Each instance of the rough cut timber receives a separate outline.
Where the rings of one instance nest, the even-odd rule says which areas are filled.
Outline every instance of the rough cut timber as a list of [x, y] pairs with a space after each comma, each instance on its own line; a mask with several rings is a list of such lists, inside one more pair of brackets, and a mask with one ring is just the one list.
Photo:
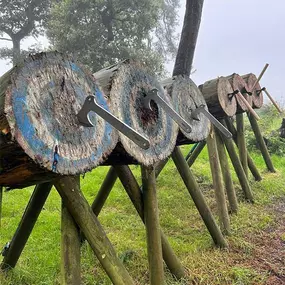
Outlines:
[[102, 92], [96, 84], [93, 76], [71, 59], [59, 53], [43, 53], [30, 56], [22, 63], [12, 69], [0, 78], [0, 160], [1, 164], [0, 175], [0, 185], [7, 186], [12, 188], [25, 186], [46, 181], [58, 174], [67, 175], [79, 174], [90, 170], [102, 162], [114, 148], [118, 140], [117, 132], [101, 118], [93, 113], [90, 118], [94, 122], [95, 128], [86, 128], [80, 125], [76, 116], [88, 95], [95, 94], [97, 102], [107, 109], [107, 103]]
[[227, 78], [223, 77], [219, 77], [216, 79], [210, 80], [199, 86], [200, 91], [201, 90], [207, 104], [209, 110], [211, 114], [217, 118], [221, 118], [229, 116], [230, 117], [236, 114], [237, 104], [235, 97], [230, 95], [230, 94], [234, 93], [230, 83]]
[[148, 138], [150, 142], [150, 147], [146, 150], [142, 149], [122, 134], [119, 133], [119, 139], [127, 153], [134, 157], [140, 163], [146, 166], [152, 165], [156, 162], [164, 159], [170, 155], [175, 146], [178, 133], [178, 126], [166, 113], [159, 105], [151, 101], [152, 110], [144, 107], [143, 100], [147, 93], [156, 87], [160, 96], [172, 106], [170, 97], [167, 95], [162, 86], [148, 70], [141, 64], [137, 62], [127, 60], [102, 70], [94, 74], [96, 79], [110, 100], [111, 104], [110, 108], [114, 115], [141, 134]]
[[[210, 129], [210, 125], [209, 121], [203, 114], [199, 114], [198, 117], [199, 120], [194, 120], [190, 114], [198, 107], [205, 104], [205, 108], [208, 109], [204, 98], [201, 92], [194, 82], [188, 77], [178, 75], [163, 81], [162, 80], [162, 84], [171, 98], [174, 106], [174, 110], [183, 118], [188, 122], [192, 129], [192, 130], [189, 134], [182, 129], [180, 130], [184, 137], [191, 142], [198, 142], [203, 140], [207, 138]], [[179, 138], [179, 144], [181, 144], [183, 140], [182, 138]]]
[[263, 92], [261, 91], [261, 87], [259, 83], [256, 84], [254, 90], [252, 90], [252, 88], [257, 78], [254, 74], [250, 73], [250, 74], [243, 75], [242, 77], [245, 81], [246, 82], [248, 87], [248, 91], [252, 92], [252, 106], [253, 108], [258, 109], [262, 107], [263, 105]]
[[[246, 93], [247, 92], [249, 91], [248, 88], [247, 84], [243, 78], [239, 75], [235, 73], [231, 75], [226, 77], [229, 81], [234, 91], [239, 91], [249, 103], [251, 106], [252, 104], [252, 96], [251, 96]], [[237, 96], [236, 95], [237, 105], [237, 113], [242, 113], [248, 110], [248, 108], [241, 99]]]

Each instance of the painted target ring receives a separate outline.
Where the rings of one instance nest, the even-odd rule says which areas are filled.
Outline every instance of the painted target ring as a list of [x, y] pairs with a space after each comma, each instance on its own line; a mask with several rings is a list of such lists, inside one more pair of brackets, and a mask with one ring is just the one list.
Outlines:
[[12, 135], [29, 157], [33, 159], [35, 163], [50, 171], [65, 175], [73, 175], [83, 173], [94, 168], [101, 163], [116, 146], [118, 139], [117, 133], [112, 127], [93, 112], [90, 117], [95, 127], [87, 128], [80, 125], [76, 116], [88, 95], [94, 95], [101, 106], [108, 110], [108, 106], [104, 95], [94, 80], [93, 76], [71, 59], [56, 52], [54, 53], [44, 53], [29, 57], [17, 70], [12, 79], [12, 83], [6, 93], [5, 104], [5, 111]]
[[113, 113], [121, 120], [144, 136], [150, 140], [150, 147], [145, 150], [141, 148], [119, 132], [119, 138], [126, 151], [140, 163], [146, 165], [152, 165], [158, 161], [164, 159], [170, 155], [175, 146], [178, 133], [178, 126], [166, 113], [159, 105], [151, 101], [152, 110], [144, 107], [143, 100], [147, 93], [154, 88], [158, 90], [158, 94], [169, 104], [172, 105], [170, 97], [166, 93], [160, 83], [138, 63], [130, 61], [121, 63], [118, 67], [116, 72], [112, 80], [110, 95], [111, 104]]

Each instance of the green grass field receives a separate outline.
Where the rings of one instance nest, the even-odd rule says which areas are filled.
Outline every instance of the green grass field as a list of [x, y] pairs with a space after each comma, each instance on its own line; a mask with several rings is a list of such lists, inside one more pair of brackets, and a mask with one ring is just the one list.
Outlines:
[[[231, 216], [231, 236], [227, 238], [230, 246], [228, 250], [221, 250], [214, 247], [211, 239], [172, 161], [170, 161], [158, 179], [157, 184], [161, 226], [178, 256], [187, 269], [188, 279], [180, 281], [175, 280], [166, 272], [166, 284], [233, 284], [237, 285], [250, 284], [266, 284], [270, 272], [261, 266], [249, 261], [254, 260], [255, 252], [259, 248], [254, 237], [275, 234], [279, 224], [274, 207], [285, 201], [285, 161], [283, 157], [275, 155], [271, 156], [278, 173], [268, 173], [260, 153], [256, 151], [251, 155], [262, 174], [263, 180], [259, 182], [250, 181], [256, 201], [253, 205], [243, 201], [241, 190], [236, 176], [233, 175], [235, 187], [239, 198], [239, 214]], [[0, 273], [0, 285], [43, 285], [60, 284], [60, 219], [61, 203], [58, 193], [53, 189], [42, 212], [34, 230], [15, 269], [4, 275]], [[143, 225], [119, 181], [117, 181], [99, 218], [108, 236], [131, 275], [140, 284], [148, 284], [148, 272], [145, 230]], [[12, 238], [33, 189], [29, 188], [4, 193], [3, 200], [3, 210], [1, 226], [0, 246], [3, 247]], [[210, 207], [217, 218], [214, 192], [212, 186], [207, 150], [205, 148], [191, 169], [195, 175]], [[82, 284], [112, 284], [102, 270], [89, 246], [85, 243], [82, 248]], [[87, 199], [91, 204], [107, 172], [108, 167], [100, 167], [81, 179], [82, 191]], [[140, 168], [133, 165], [132, 169], [139, 180]], [[184, 146], [183, 151], [185, 155], [191, 146]], [[280, 237], [285, 239], [285, 233], [281, 232]], [[283, 221], [285, 217], [283, 212]]]

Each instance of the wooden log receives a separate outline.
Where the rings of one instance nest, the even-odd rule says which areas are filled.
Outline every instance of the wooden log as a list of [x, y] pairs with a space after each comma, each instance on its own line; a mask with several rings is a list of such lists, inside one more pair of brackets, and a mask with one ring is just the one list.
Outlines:
[[247, 149], [245, 137], [244, 120], [243, 113], [241, 113], [236, 115], [237, 134], [237, 144], [239, 153], [239, 157], [245, 173], [248, 178], [248, 170], [247, 153]]
[[146, 230], [147, 239], [148, 259], [149, 263], [150, 285], [164, 285], [164, 274], [162, 252], [162, 248], [160, 232], [160, 228], [159, 219], [157, 198], [156, 193], [156, 185], [155, 170], [153, 166], [147, 167], [142, 166], [141, 169], [142, 183], [143, 191], [144, 211], [144, 215]]
[[[241, 186], [244, 193], [245, 199], [251, 202], [254, 202], [254, 200], [250, 185], [248, 180], [246, 176], [241, 163], [237, 154], [235, 150], [234, 144], [232, 139], [224, 139], [223, 137], [223, 140], [227, 150], [232, 163], [238, 178]], [[223, 124], [225, 125], [224, 121]]]
[[268, 170], [273, 173], [276, 172], [276, 171], [273, 165], [268, 149], [266, 145], [260, 129], [258, 124], [255, 118], [250, 114], [248, 114], [248, 117], [253, 131], [255, 135], [256, 140], [263, 157], [264, 160]]
[[200, 142], [191, 155], [188, 159], [187, 162], [188, 166], [191, 167], [193, 165], [197, 158], [204, 148], [206, 144], [206, 140], [205, 140], [201, 142]]
[[119, 138], [125, 150], [140, 163], [147, 166], [152, 165], [156, 162], [164, 159], [170, 155], [176, 143], [178, 131], [178, 125], [165, 112], [159, 105], [151, 101], [152, 110], [145, 107], [143, 103], [143, 99], [150, 90], [157, 89], [159, 96], [163, 98], [168, 104], [172, 105], [170, 97], [167, 95], [162, 86], [146, 68], [137, 62], [127, 60], [116, 65], [104, 69], [94, 74], [100, 85], [110, 100], [112, 113], [121, 120], [141, 134], [148, 138], [150, 142], [150, 147], [146, 150], [142, 149], [122, 134], [119, 134]]
[[97, 218], [93, 212], [87, 201], [84, 197], [76, 183], [75, 178], [66, 176], [55, 181], [55, 186], [68, 210], [84, 234], [91, 247], [113, 284], [118, 285], [133, 285], [134, 283], [132, 279], [121, 262]]
[[[143, 222], [145, 224], [144, 211], [144, 203], [141, 189], [137, 181], [132, 172], [128, 166], [115, 166], [116, 171], [120, 180], [126, 191], [130, 199]], [[163, 258], [169, 270], [175, 278], [180, 279], [185, 278], [185, 271], [181, 263], [175, 254], [162, 230], [160, 230], [162, 249]]]
[[57, 52], [30, 55], [23, 63], [16, 66], [0, 78], [0, 131], [1, 135], [0, 152], [0, 185], [7, 186], [12, 188], [23, 187], [52, 179], [58, 174], [67, 175], [74, 175], [88, 171], [103, 162], [106, 156], [111, 153], [118, 141], [118, 134], [112, 127], [101, 118], [93, 113], [91, 119], [95, 126], [94, 128], [87, 128], [80, 125], [76, 116], [88, 95], [93, 94], [99, 104], [108, 109], [107, 103], [102, 92], [96, 84], [92, 75], [72, 59]]
[[80, 255], [80, 245], [79, 230], [74, 220], [70, 214], [68, 210], [62, 202], [61, 223], [61, 285], [76, 285], [81, 284], [81, 278]]
[[237, 103], [235, 97], [230, 95], [234, 91], [231, 86], [230, 82], [224, 77], [219, 77], [216, 79], [207, 81], [203, 85], [199, 86], [200, 90], [201, 90], [207, 104], [209, 110], [211, 114], [217, 118], [222, 118], [228, 116], [232, 116], [236, 114], [237, 107]]
[[210, 121], [202, 114], [198, 114], [198, 120], [196, 120], [192, 117], [192, 113], [198, 106], [204, 105], [206, 109], [208, 109], [204, 98], [201, 92], [194, 82], [190, 78], [179, 75], [162, 81], [162, 84], [171, 98], [174, 106], [174, 110], [183, 118], [188, 122], [192, 129], [190, 133], [185, 132], [181, 127], [180, 130], [185, 137], [189, 140], [189, 143], [198, 142], [206, 139], [209, 133]]
[[207, 145], [209, 157], [210, 166], [212, 175], [213, 183], [216, 199], [219, 219], [221, 228], [224, 234], [229, 235], [230, 233], [230, 221], [228, 213], [227, 205], [224, 187], [222, 179], [222, 173], [216, 143], [214, 130], [213, 128], [207, 139]]
[[[247, 155], [247, 159], [248, 167], [256, 181], [261, 181], [262, 179], [262, 178], [257, 167], [256, 166], [248, 151], [246, 150]], [[232, 134], [236, 145], [238, 145], [237, 140], [237, 131], [233, 123], [230, 119], [231, 118], [225, 118], [225, 122], [227, 127]]]
[[223, 141], [218, 130], [215, 130], [216, 137], [216, 142], [221, 168], [221, 170], [226, 191], [229, 203], [230, 213], [237, 213], [238, 211], [238, 203], [237, 198], [232, 179], [231, 174], [230, 168], [229, 166], [228, 159]]
[[[252, 97], [245, 92], [248, 92], [248, 88], [247, 84], [243, 78], [239, 75], [235, 73], [231, 75], [226, 77], [229, 81], [234, 91], [239, 91], [247, 101], [248, 101], [251, 106], [252, 104]], [[237, 113], [242, 113], [248, 110], [248, 108], [244, 102], [244, 101], [241, 100], [239, 96], [236, 97], [237, 103]]]
[[200, 189], [193, 175], [184, 158], [182, 153], [178, 147], [176, 147], [172, 155], [172, 158], [182, 179], [183, 179], [185, 185], [190, 195], [194, 202], [196, 207], [200, 214], [213, 240], [216, 245], [222, 248], [227, 247], [228, 245], [210, 210]]
[[3, 260], [1, 264], [1, 269], [6, 270], [12, 268], [14, 268], [25, 246], [32, 231], [42, 209], [44, 205], [52, 187], [52, 183], [44, 183], [36, 186], [34, 191], [31, 197], [21, 220], [15, 233], [10, 244], [8, 251]]
[[[255, 75], [251, 73], [247, 74], [242, 76], [242, 77], [245, 81], [247, 83], [248, 89], [252, 94], [252, 104], [253, 108], [259, 109], [260, 108], [263, 106], [263, 95], [262, 91], [259, 92], [260, 89], [261, 91], [261, 87], [259, 83], [255, 83], [257, 79]], [[254, 89], [253, 86], [253, 85], [255, 85]]]

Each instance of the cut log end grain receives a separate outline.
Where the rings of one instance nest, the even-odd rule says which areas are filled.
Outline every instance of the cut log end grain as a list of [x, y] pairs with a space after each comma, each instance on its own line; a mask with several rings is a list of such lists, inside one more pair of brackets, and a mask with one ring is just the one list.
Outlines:
[[[248, 88], [246, 81], [239, 75], [235, 73], [231, 75], [226, 77], [229, 81], [234, 91], [240, 91], [240, 92], [249, 103], [251, 106], [252, 104], [252, 96], [248, 95], [246, 92], [246, 91], [250, 91]], [[248, 108], [244, 102], [238, 96], [236, 97], [237, 103], [237, 113], [241, 113], [247, 111], [248, 109]]]
[[[94, 77], [70, 58], [54, 51], [53, 53], [43, 53], [31, 56], [20, 65], [15, 67], [1, 78], [0, 103], [0, 126], [2, 134], [8, 133], [11, 137], [11, 143], [18, 144], [23, 151], [31, 158], [36, 165], [45, 170], [64, 175], [73, 175], [82, 173], [92, 169], [104, 161], [114, 148], [118, 140], [117, 132], [112, 127], [93, 112], [90, 117], [95, 127], [87, 128], [80, 125], [77, 118], [77, 114], [83, 105], [85, 98], [89, 95], [94, 95], [98, 103], [105, 108], [109, 109], [103, 93], [95, 82]], [[1, 144], [2, 154], [0, 160], [13, 159], [13, 153], [2, 153], [5, 145]], [[13, 169], [6, 169], [4, 161], [4, 167], [0, 174], [0, 185], [1, 183], [1, 175]]]
[[254, 109], [258, 109], [262, 107], [263, 105], [263, 92], [256, 92], [262, 89], [259, 83], [256, 84], [254, 90], [252, 90], [252, 88], [257, 79], [257, 78], [254, 74], [250, 73], [248, 74], [242, 76], [242, 77], [245, 81], [247, 84], [249, 91], [252, 92], [252, 106]]
[[198, 114], [198, 120], [194, 120], [191, 114], [196, 108], [202, 105], [208, 110], [205, 100], [201, 92], [194, 82], [188, 77], [182, 76], [176, 76], [169, 79], [163, 80], [162, 84], [172, 99], [175, 111], [184, 119], [188, 122], [192, 129], [192, 130], [189, 134], [182, 129], [179, 129], [187, 139], [193, 142], [197, 142], [206, 139], [209, 133], [209, 126], [210, 128], [209, 120], [202, 114]]
[[170, 155], [175, 146], [178, 133], [178, 126], [166, 113], [159, 105], [151, 101], [151, 110], [144, 106], [143, 101], [148, 92], [157, 88], [159, 96], [163, 98], [168, 104], [172, 105], [170, 97], [167, 95], [162, 86], [151, 73], [141, 64], [137, 62], [128, 60], [111, 67], [107, 68], [96, 73], [94, 75], [110, 100], [112, 112], [120, 119], [139, 133], [149, 139], [150, 143], [150, 147], [146, 150], [141, 148], [121, 133], [119, 133], [119, 138], [125, 150], [140, 163], [147, 166], [155, 163], [160, 160], [164, 159]]
[[233, 89], [230, 83], [227, 78], [223, 77], [219, 77], [216, 79], [210, 80], [204, 83], [203, 85], [199, 86], [200, 91], [201, 90], [207, 104], [209, 110], [211, 114], [217, 118], [223, 118], [228, 116], [230, 117], [236, 114], [237, 107], [237, 103], [235, 97], [228, 96], [233, 93]]

